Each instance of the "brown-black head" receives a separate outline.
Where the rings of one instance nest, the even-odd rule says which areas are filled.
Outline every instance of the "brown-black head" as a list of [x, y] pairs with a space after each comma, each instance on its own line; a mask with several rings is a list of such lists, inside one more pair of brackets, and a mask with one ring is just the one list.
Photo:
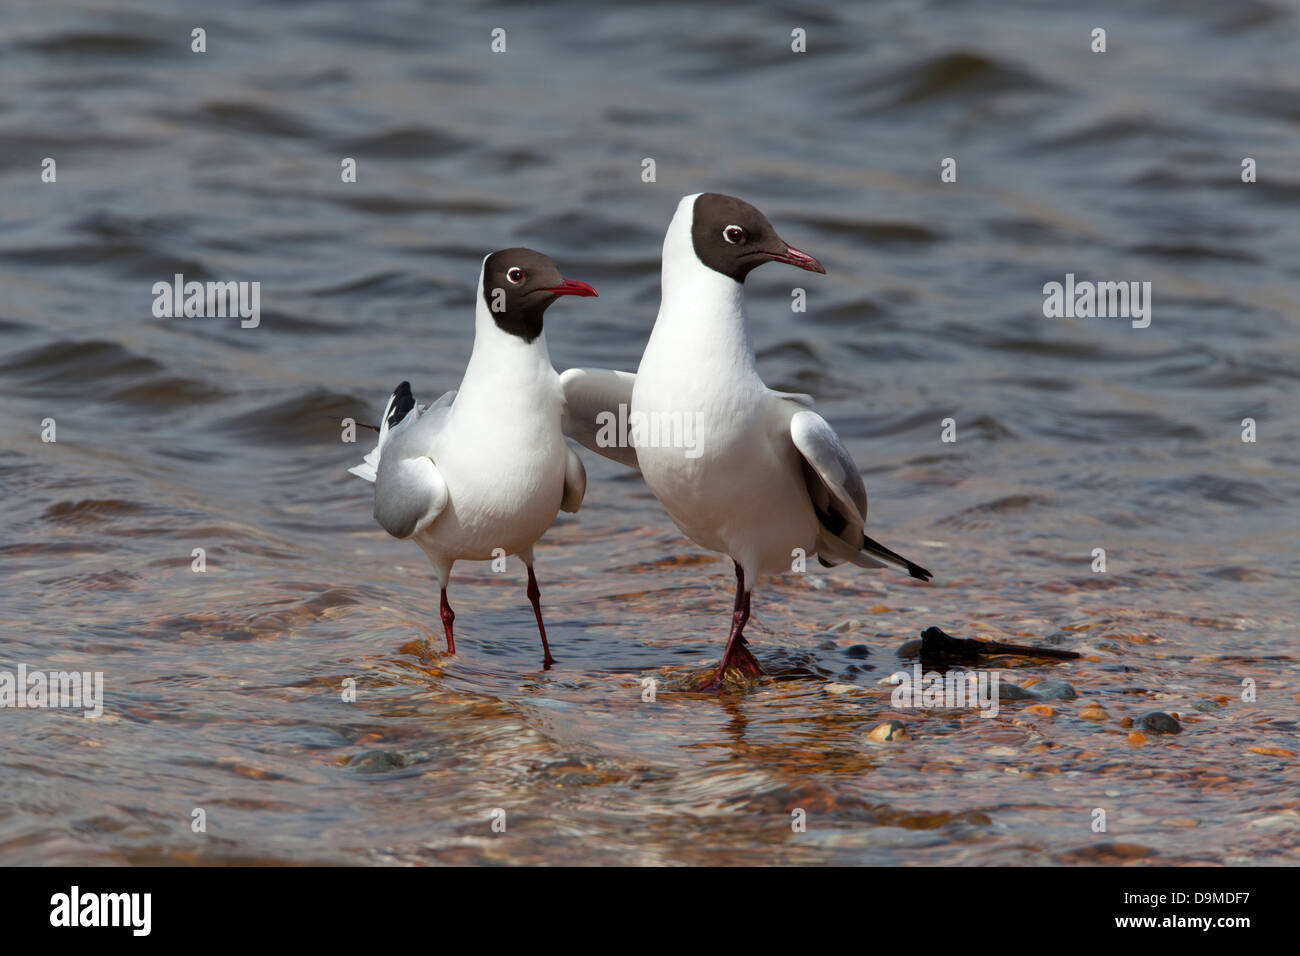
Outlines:
[[808, 271], [824, 274], [826, 270], [815, 258], [795, 248], [781, 238], [765, 215], [753, 205], [738, 198], [717, 193], [701, 193], [695, 198], [691, 226], [691, 239], [696, 256], [704, 265], [743, 284], [750, 271], [766, 262], [773, 261], [786, 263]]
[[543, 332], [543, 312], [561, 296], [597, 296], [596, 291], [586, 283], [564, 278], [553, 260], [538, 251], [520, 247], [496, 251], [484, 258], [481, 295], [498, 328], [531, 343]]

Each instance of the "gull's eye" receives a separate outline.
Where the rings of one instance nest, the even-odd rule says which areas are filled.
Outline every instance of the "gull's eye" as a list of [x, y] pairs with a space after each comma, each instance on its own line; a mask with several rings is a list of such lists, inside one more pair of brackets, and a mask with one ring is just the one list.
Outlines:
[[742, 228], [736, 225], [729, 225], [723, 229], [722, 233], [724, 240], [730, 244], [738, 244], [744, 242], [746, 238], [746, 233]]
[[518, 267], [512, 267], [507, 270], [506, 274], [507, 280], [513, 284], [520, 284], [526, 277], [525, 271]]

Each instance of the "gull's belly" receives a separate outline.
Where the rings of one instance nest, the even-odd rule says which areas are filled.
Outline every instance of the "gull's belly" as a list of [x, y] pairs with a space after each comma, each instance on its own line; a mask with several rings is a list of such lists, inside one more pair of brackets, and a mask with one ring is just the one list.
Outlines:
[[680, 529], [700, 545], [731, 556], [753, 571], [779, 573], [790, 570], [800, 548], [804, 556], [814, 554], [817, 524], [792, 447], [766, 434], [759, 421], [737, 422], [733, 419], [703, 431], [702, 455], [689, 459], [681, 448], [637, 447], [637, 456], [645, 481]]
[[457, 560], [488, 560], [503, 552], [509, 556], [528, 549], [545, 533], [557, 516], [563, 493], [567, 449], [558, 429], [537, 428], [530, 436], [521, 431], [510, 440], [488, 443], [448, 434], [450, 452], [434, 459], [448, 487], [448, 506], [423, 534], [421, 546]]

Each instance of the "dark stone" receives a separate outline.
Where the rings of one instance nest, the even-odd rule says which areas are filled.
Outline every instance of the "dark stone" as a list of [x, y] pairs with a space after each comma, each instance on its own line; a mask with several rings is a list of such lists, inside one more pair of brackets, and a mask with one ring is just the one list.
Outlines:
[[406, 766], [406, 760], [399, 754], [376, 750], [371, 750], [358, 755], [349, 761], [348, 768], [360, 773], [377, 773], [400, 769]]
[[1136, 722], [1136, 728], [1159, 734], [1175, 734], [1181, 732], [1182, 728], [1178, 721], [1168, 713], [1156, 711], [1142, 715]]
[[1041, 700], [1051, 700], [1055, 699], [1068, 700], [1077, 698], [1077, 694], [1074, 688], [1068, 682], [1056, 680], [1043, 681], [1029, 688], [1030, 693]]

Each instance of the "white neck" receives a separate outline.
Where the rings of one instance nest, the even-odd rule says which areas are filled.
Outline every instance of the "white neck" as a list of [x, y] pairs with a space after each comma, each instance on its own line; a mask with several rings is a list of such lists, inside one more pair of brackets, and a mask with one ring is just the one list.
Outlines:
[[695, 353], [712, 353], [741, 366], [754, 367], [753, 347], [744, 308], [744, 285], [704, 265], [695, 253], [691, 232], [695, 196], [687, 196], [681, 201], [665, 236], [662, 255], [661, 304], [651, 340], [659, 339], [670, 349], [687, 349]]
[[461, 403], [465, 394], [490, 398], [490, 392], [503, 389], [514, 395], [527, 395], [535, 383], [555, 377], [544, 333], [530, 342], [499, 328], [482, 295], [482, 273], [480, 273], [475, 306], [475, 336], [472, 350], [457, 400]]

